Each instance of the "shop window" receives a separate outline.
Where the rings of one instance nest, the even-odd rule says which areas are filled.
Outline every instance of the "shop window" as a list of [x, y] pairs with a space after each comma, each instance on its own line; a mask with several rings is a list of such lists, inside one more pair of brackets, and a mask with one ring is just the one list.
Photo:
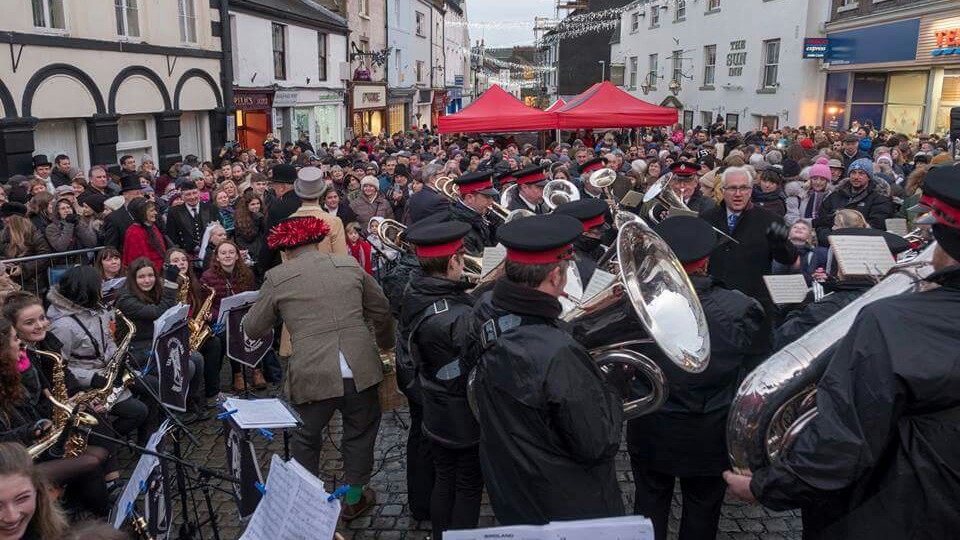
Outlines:
[[947, 71], [944, 76], [941, 94], [941, 105], [937, 112], [935, 124], [935, 133], [945, 133], [949, 131], [950, 127], [950, 110], [955, 107], [960, 107], [960, 71]]
[[883, 122], [884, 128], [903, 133], [914, 133], [922, 129], [922, 125], [926, 95], [928, 72], [909, 72], [890, 75], [886, 102], [887, 104]]
[[846, 103], [849, 84], [849, 73], [831, 73], [827, 75], [825, 98], [826, 102]]
[[142, 155], [147, 154], [155, 157], [154, 152], [153, 119], [148, 117], [122, 117], [118, 123], [117, 159], [124, 155], [133, 155], [139, 162]]
[[64, 0], [32, 0], [32, 5], [33, 23], [35, 27], [56, 30], [66, 30], [64, 7]]
[[178, 16], [181, 42], [186, 43], [197, 43], [196, 18], [196, 13], [195, 0], [178, 0]]
[[887, 78], [886, 74], [880, 73], [859, 73], [854, 75], [854, 86], [851, 100], [855, 103], [883, 103], [885, 97]]
[[137, 0], [115, 0], [116, 27], [118, 36], [140, 38]]
[[850, 116], [851, 126], [854, 121], [863, 126], [878, 126], [882, 124], [883, 108], [883, 104], [855, 104], [851, 106]]

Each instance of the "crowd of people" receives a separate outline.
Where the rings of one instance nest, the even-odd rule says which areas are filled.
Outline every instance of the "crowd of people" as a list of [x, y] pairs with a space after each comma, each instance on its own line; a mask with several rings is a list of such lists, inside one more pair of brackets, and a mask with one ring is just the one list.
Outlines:
[[[231, 360], [230, 384], [221, 385], [226, 343], [222, 330], [190, 354], [186, 424], [207, 420], [226, 394], [277, 388], [305, 421], [293, 439], [293, 457], [317, 474], [325, 429], [335, 410], [343, 416], [344, 520], [358, 518], [375, 503], [369, 484], [381, 414], [377, 387], [385, 380], [380, 351], [396, 349], [397, 382], [412, 410], [406, 462], [408, 504], [415, 519], [432, 521], [435, 539], [445, 530], [477, 527], [482, 490], [487, 489], [499, 523], [517, 524], [624, 514], [613, 461], [625, 430], [636, 487], [633, 512], [651, 517], [658, 540], [665, 537], [675, 481], [684, 493], [680, 538], [713, 538], [728, 484], [735, 494], [778, 508], [810, 507], [812, 499], [865, 500], [892, 442], [891, 428], [906, 412], [899, 410], [882, 425], [868, 424], [834, 449], [843, 455], [865, 440], [878, 455], [843, 462], [844, 481], [820, 482], [831, 470], [817, 459], [815, 441], [807, 441], [804, 467], [781, 466], [752, 479], [728, 473], [724, 426], [737, 385], [751, 369], [861, 296], [874, 282], [843, 277], [828, 245], [831, 234], [883, 235], [894, 256], [918, 247], [886, 230], [889, 219], [904, 219], [908, 230], [920, 225], [918, 203], [947, 215], [933, 229], [944, 250], [938, 271], [960, 260], [954, 239], [960, 206], [942, 178], [960, 185], [960, 174], [946, 139], [858, 126], [842, 133], [817, 127], [741, 132], [717, 124], [688, 130], [663, 128], [571, 133], [565, 141], [538, 145], [501, 137], [442, 136], [425, 129], [313, 146], [306, 138], [282, 145], [273, 137], [257, 148], [223, 147], [210, 162], [191, 155], [161, 171], [151, 156], [122, 156], [118, 163], [78, 170], [67, 155], [33, 157], [33, 175], [9, 177], [0, 193], [3, 317], [0, 330], [0, 439], [32, 448], [49, 436], [57, 410], [44, 396], [73, 395], [96, 387], [127, 332], [135, 331], [125, 351], [130, 367], [146, 372], [110, 408], [95, 400], [88, 413], [100, 419], [94, 430], [143, 444], [162, 419], [156, 375], [149, 372], [154, 320], [179, 301], [195, 312], [209, 297], [214, 321], [222, 299], [246, 291], [261, 291], [243, 326], [252, 339], [282, 326], [275, 352], [248, 373]], [[654, 214], [657, 229], [689, 275], [706, 315], [713, 353], [708, 371], [697, 376], [669, 369], [670, 394], [662, 410], [622, 424], [621, 399], [559, 319], [571, 264], [586, 287], [617, 232], [612, 215], [620, 210]], [[116, 446], [92, 439], [77, 455], [62, 458], [43, 451], [32, 462], [18, 446], [0, 443], [0, 508], [21, 504], [24, 512], [0, 514], [0, 538], [60, 538], [68, 526], [51, 494], [62, 488], [61, 504], [104, 518], [121, 485]], [[832, 294], [791, 307], [774, 304], [762, 280], [769, 274], [797, 274]], [[856, 537], [863, 525], [835, 509], [830, 520], [805, 520], [817, 538]], [[495, 281], [477, 284], [470, 261], [501, 243], [507, 258]], [[958, 524], [957, 510], [943, 510], [924, 526], [907, 511], [883, 523], [902, 531]], [[674, 193], [684, 212], [626, 204], [660, 185]], [[553, 180], [566, 180], [580, 199], [563, 204], [545, 197], [543, 188]], [[945, 318], [957, 309], [955, 276], [938, 282], [954, 295], [942, 299]], [[944, 393], [937, 410], [960, 406], [960, 392]], [[468, 406], [467, 376], [476, 367], [476, 404]], [[591, 175], [602, 169], [615, 178], [608, 187], [591, 184]], [[831, 382], [852, 385], [848, 375], [833, 372]], [[943, 467], [960, 470], [954, 449]], [[935, 446], [957, 437], [940, 433]]]

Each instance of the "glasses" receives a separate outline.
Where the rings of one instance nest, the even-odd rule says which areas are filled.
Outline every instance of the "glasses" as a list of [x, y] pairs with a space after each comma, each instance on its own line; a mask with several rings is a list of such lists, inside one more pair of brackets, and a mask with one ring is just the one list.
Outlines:
[[744, 186], [729, 186], [722, 188], [726, 192], [732, 193], [741, 192], [747, 192], [752, 190], [751, 186], [746, 185]]

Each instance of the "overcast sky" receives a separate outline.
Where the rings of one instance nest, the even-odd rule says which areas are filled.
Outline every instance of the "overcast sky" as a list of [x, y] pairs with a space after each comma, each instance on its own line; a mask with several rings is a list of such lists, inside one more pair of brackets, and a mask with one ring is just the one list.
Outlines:
[[515, 45], [532, 44], [534, 38], [532, 29], [534, 17], [538, 16], [551, 18], [555, 15], [554, 7], [557, 0], [466, 0], [467, 14], [469, 23], [485, 23], [529, 21], [530, 25], [524, 28], [516, 27], [501, 29], [471, 26], [470, 31], [471, 44], [480, 39], [484, 39], [487, 47], [506, 47]]

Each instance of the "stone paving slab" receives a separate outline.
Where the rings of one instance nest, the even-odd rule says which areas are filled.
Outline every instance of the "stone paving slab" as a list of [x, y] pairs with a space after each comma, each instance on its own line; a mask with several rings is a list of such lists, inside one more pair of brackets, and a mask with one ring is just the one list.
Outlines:
[[[347, 539], [427, 539], [430, 534], [430, 523], [412, 520], [407, 503], [405, 476], [405, 454], [406, 426], [410, 419], [405, 408], [395, 412], [384, 413], [375, 449], [374, 475], [370, 484], [376, 492], [377, 504], [364, 516], [348, 524], [341, 522], [337, 530]], [[749, 505], [728, 496], [723, 508], [717, 540], [797, 540], [801, 538], [800, 511], [774, 512], [757, 505]], [[213, 419], [190, 427], [201, 442], [200, 447], [190, 449], [185, 458], [222, 471], [225, 466], [225, 449], [219, 421]], [[328, 487], [342, 479], [343, 464], [337, 449], [342, 431], [340, 416], [336, 414], [328, 429], [328, 438], [323, 448], [321, 477]], [[214, 491], [213, 503], [223, 540], [239, 539], [244, 526], [238, 519], [236, 505], [230, 493]], [[633, 507], [633, 481], [625, 442], [617, 459], [617, 470], [626, 509]], [[283, 454], [282, 437], [277, 433], [272, 442], [261, 436], [253, 437], [265, 480], [268, 473], [268, 464], [272, 453]], [[675, 494], [670, 524], [670, 538], [677, 538], [680, 512], [680, 491]], [[496, 526], [492, 508], [485, 492], [479, 525], [483, 527]], [[207, 519], [201, 495], [198, 491], [197, 503], [200, 507], [201, 520]], [[132, 467], [132, 459], [126, 451], [121, 451], [122, 462]], [[204, 538], [210, 538], [209, 531], [204, 531]], [[175, 511], [180, 507], [175, 500]]]

